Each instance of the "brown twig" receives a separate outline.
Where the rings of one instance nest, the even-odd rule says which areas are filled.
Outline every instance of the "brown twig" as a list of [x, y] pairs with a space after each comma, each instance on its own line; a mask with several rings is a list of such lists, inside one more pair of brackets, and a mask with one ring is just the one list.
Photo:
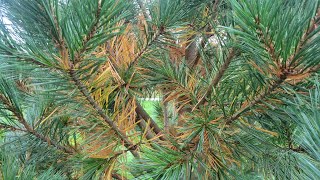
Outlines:
[[212, 88], [217, 86], [223, 76], [230, 64], [235, 55], [236, 54], [234, 49], [231, 49], [231, 50], [223, 65], [221, 67], [216, 75], [212, 80], [208, 87], [206, 92], [205, 93], [195, 106], [193, 107], [192, 111], [194, 111], [199, 105], [203, 104], [206, 100], [205, 98], [212, 92]]
[[[162, 135], [162, 131], [158, 125], [157, 124], [144, 109], [139, 102], [136, 101], [136, 110], [135, 108], [136, 113], [142, 117], [145, 121], [149, 121], [150, 123], [149, 125], [151, 129], [155, 132], [156, 135]], [[166, 140], [165, 137], [161, 136], [158, 138], [164, 141]]]
[[262, 101], [265, 97], [269, 95], [276, 90], [279, 86], [279, 85], [285, 81], [286, 77], [282, 77], [271, 85], [265, 92], [257, 96], [254, 100], [250, 102], [244, 107], [239, 110], [233, 115], [229, 118], [228, 118], [226, 122], [227, 124], [231, 124], [232, 122], [236, 120], [245, 112], [255, 105]]
[[[150, 131], [149, 127], [147, 127], [147, 124], [145, 120], [144, 119], [140, 119], [140, 121], [137, 117], [136, 122], [138, 122], [138, 126], [140, 127], [142, 131], [146, 131], [146, 132], [145, 136], [147, 140], [153, 139], [154, 137], [154, 136]], [[137, 116], [140, 117], [142, 116]]]
[[[294, 62], [294, 56], [295, 58], [298, 53], [299, 53], [303, 46], [307, 41], [308, 40], [308, 36], [315, 30], [316, 23], [315, 18], [316, 20], [317, 16], [320, 16], [320, 15], [316, 15], [314, 19], [312, 19], [309, 25], [309, 26], [305, 32], [302, 36], [296, 47], [295, 51], [292, 56], [288, 59], [289, 65], [290, 67]], [[320, 11], [320, 7], [319, 10], [317, 11]]]
[[82, 43], [83, 47], [81, 48], [77, 54], [76, 58], [74, 59], [79, 60], [80, 60], [80, 57], [83, 52], [87, 49], [87, 46], [86, 46], [89, 41], [93, 38], [97, 30], [98, 25], [99, 23], [99, 19], [101, 15], [101, 5], [102, 7], [101, 2], [102, 4], [101, 0], [99, 0], [98, 3], [97, 11], [96, 11], [94, 23], [92, 25], [89, 32], [88, 33], [84, 38]]
[[62, 151], [66, 153], [74, 153], [74, 150], [68, 147], [59, 145], [58, 143], [48, 137], [45, 136], [37, 132], [34, 128], [30, 126], [24, 118], [22, 114], [16, 109], [6, 97], [1, 94], [0, 95], [0, 101], [5, 105], [7, 109], [13, 113], [13, 114], [22, 125], [24, 126], [25, 130], [14, 128], [17, 130], [21, 130], [25, 132], [27, 132], [33, 135], [39, 139], [45, 142], [49, 145], [51, 145]]
[[119, 175], [119, 174], [116, 173], [112, 173], [112, 178], [119, 180], [126, 180], [128, 179], [124, 177]]
[[7, 129], [11, 131], [15, 131], [28, 132], [27, 130], [19, 128], [5, 124], [0, 123], [2, 124], [0, 124], [0, 129]]
[[128, 69], [129, 69], [137, 64], [138, 60], [146, 53], [148, 49], [152, 44], [152, 43], [158, 39], [161, 33], [159, 32], [161, 31], [156, 31], [156, 32], [152, 38], [151, 41], [148, 42], [145, 46], [145, 47], [140, 50], [141, 51], [137, 53], [135, 57], [130, 63], [128, 67]]
[[[263, 93], [258, 96], [252, 101], [247, 105], [239, 110], [233, 115], [229, 118], [227, 119], [226, 124], [230, 124], [236, 120], [245, 112], [252, 107], [260, 102], [267, 96], [273, 93], [287, 78], [287, 77], [292, 69], [290, 69], [293, 62], [296, 56], [300, 51], [307, 40], [307, 38], [314, 29], [315, 20], [311, 20], [311, 22], [308, 28], [301, 38], [298, 44], [297, 45], [296, 49], [292, 56], [291, 56], [285, 61], [289, 63], [289, 64], [288, 68], [285, 64], [284, 68], [278, 61], [278, 67], [281, 71], [281, 74], [279, 75], [279, 79], [273, 84]], [[270, 53], [271, 58], [275, 61], [278, 59], [276, 55], [274, 50], [274, 46], [270, 39], [266, 38], [264, 41], [266, 46], [266, 50]], [[312, 68], [308, 72], [313, 72], [318, 70], [320, 67], [319, 65]], [[256, 19], [256, 24], [259, 25], [259, 19]], [[257, 30], [262, 31], [260, 28]], [[262, 37], [261, 34], [260, 37]]]
[[169, 117], [168, 106], [168, 102], [164, 100], [168, 97], [166, 96], [164, 96], [163, 99], [163, 115], [164, 121], [163, 119], [164, 125], [164, 132], [167, 134], [169, 134], [169, 119], [168, 115]]
[[75, 71], [72, 69], [70, 69], [69, 72], [70, 76], [74, 82], [76, 86], [82, 94], [90, 104], [93, 108], [99, 115], [111, 128], [116, 134], [124, 143], [125, 147], [130, 149], [131, 153], [136, 157], [137, 157], [138, 159], [139, 155], [136, 151], [136, 149], [137, 147], [133, 145], [133, 144], [128, 138], [117, 126], [111, 119], [110, 117], [106, 115], [102, 108], [98, 105], [91, 95], [91, 94], [87, 88], [80, 80], [77, 76]]

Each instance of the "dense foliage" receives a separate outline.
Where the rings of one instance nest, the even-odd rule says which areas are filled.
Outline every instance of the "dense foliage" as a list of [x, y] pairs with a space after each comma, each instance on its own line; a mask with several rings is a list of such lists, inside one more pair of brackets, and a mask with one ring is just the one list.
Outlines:
[[[0, 24], [0, 149], [0, 173], [3, 179], [170, 179], [320, 179], [320, 85], [319, 81], [320, 63], [320, 6], [317, 0], [99, 0], [2, 0], [0, 4], [2, 17]], [[147, 98], [161, 99], [148, 106], [144, 105]], [[152, 104], [154, 112], [146, 111]]]

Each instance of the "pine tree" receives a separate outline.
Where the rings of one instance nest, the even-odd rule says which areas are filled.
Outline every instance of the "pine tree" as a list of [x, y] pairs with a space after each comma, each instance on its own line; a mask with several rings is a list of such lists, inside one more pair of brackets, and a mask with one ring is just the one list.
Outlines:
[[[130, 0], [1, 0], [1, 17], [0, 26], [0, 131], [1, 135], [0, 168], [2, 179], [167, 179], [320, 179], [320, 85], [319, 81], [320, 57], [320, 5], [318, 0]], [[151, 104], [154, 112], [147, 111], [146, 98], [161, 99]]]

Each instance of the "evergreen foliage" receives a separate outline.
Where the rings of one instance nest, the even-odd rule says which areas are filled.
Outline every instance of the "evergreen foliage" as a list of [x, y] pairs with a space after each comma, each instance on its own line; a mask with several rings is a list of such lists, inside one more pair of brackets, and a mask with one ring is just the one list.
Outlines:
[[[320, 179], [320, 84], [319, 80], [320, 64], [320, 0], [314, 0], [102, 0], [2, 0], [0, 5], [2, 17], [0, 25], [0, 174], [2, 179], [159, 179], [166, 180], [191, 179]], [[161, 98], [160, 102], [154, 104], [156, 113], [150, 116], [142, 104], [145, 98]]]

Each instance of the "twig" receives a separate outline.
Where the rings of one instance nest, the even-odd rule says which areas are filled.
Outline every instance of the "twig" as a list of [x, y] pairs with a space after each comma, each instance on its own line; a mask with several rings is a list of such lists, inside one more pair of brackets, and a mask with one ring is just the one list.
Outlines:
[[94, 23], [92, 25], [89, 32], [88, 33], [84, 38], [82, 43], [83, 47], [81, 48], [77, 54], [76, 60], [80, 60], [80, 57], [83, 52], [87, 49], [87, 44], [94, 36], [97, 30], [98, 25], [99, 23], [99, 19], [101, 15], [101, 2], [102, 4], [101, 0], [99, 0], [98, 3], [97, 11], [96, 11]]
[[217, 85], [220, 81], [223, 76], [223, 75], [229, 66], [232, 60], [235, 55], [235, 50], [233, 49], [232, 48], [226, 60], [219, 70], [215, 77], [212, 80], [205, 93], [199, 101], [193, 108], [192, 111], [194, 111], [197, 107], [205, 102], [205, 98], [211, 93], [213, 87], [216, 87]]
[[121, 176], [120, 175], [116, 173], [112, 173], [112, 178], [119, 180], [127, 180], [125, 177]]
[[[147, 125], [146, 121], [142, 118], [140, 121], [137, 117], [136, 122], [138, 122], [138, 126], [140, 127], [142, 131], [146, 131], [145, 137], [146, 135], [147, 140], [149, 140], [153, 138], [154, 138], [154, 136], [150, 131], [149, 127], [147, 127]], [[142, 116], [137, 116], [140, 117]]]
[[125, 147], [129, 149], [134, 156], [138, 158], [140, 156], [139, 155], [136, 151], [137, 146], [133, 146], [133, 143], [129, 140], [125, 134], [121, 132], [121, 131], [117, 126], [111, 119], [110, 117], [106, 115], [102, 108], [98, 105], [91, 95], [88, 89], [87, 88], [80, 80], [77, 76], [75, 71], [72, 69], [70, 69], [69, 72], [70, 76], [74, 82], [77, 87], [86, 99], [95, 110], [111, 128], [116, 134], [124, 143]]
[[146, 53], [148, 49], [152, 44], [153, 42], [157, 40], [161, 33], [159, 32], [161, 31], [156, 31], [156, 32], [150, 42], [149, 41], [143, 49], [142, 47], [142, 50], [138, 53], [137, 53], [135, 57], [131, 62], [128, 67], [129, 70], [132, 66], [133, 66], [137, 64], [138, 60]]
[[[308, 37], [315, 29], [316, 22], [315, 19], [320, 16], [320, 15], [316, 15], [311, 21], [309, 25], [309, 26], [305, 32], [302, 36], [296, 47], [295, 51], [291, 57], [289, 58], [288, 63], [289, 61], [289, 66], [291, 66], [294, 62], [294, 57], [296, 57], [296, 56], [300, 51], [305, 43], [307, 42], [308, 38]], [[317, 10], [320, 11], [320, 8]]]
[[[289, 67], [286, 66], [286, 64], [283, 68], [279, 63], [277, 64], [279, 69], [281, 69], [281, 73], [279, 79], [273, 84], [271, 86], [267, 91], [263, 93], [258, 96], [246, 106], [237, 111], [234, 115], [227, 119], [226, 124], [230, 124], [236, 120], [246, 111], [263, 100], [266, 96], [270, 95], [275, 89], [279, 87], [280, 84], [284, 82], [289, 74], [292, 63], [296, 56], [300, 51], [305, 43], [309, 34], [314, 30], [314, 26], [315, 22], [316, 21], [312, 20], [308, 28], [301, 38], [292, 56], [291, 56], [285, 61], [289, 63]], [[274, 46], [270, 39], [265, 39], [267, 40], [264, 40], [266, 46], [266, 50], [270, 53], [270, 55], [275, 62], [277, 60], [276, 55], [274, 50]], [[309, 70], [309, 72], [313, 72], [318, 70], [320, 67], [319, 65]], [[256, 22], [258, 26], [259, 24], [259, 19], [256, 19]], [[260, 28], [257, 30], [262, 31]]]
[[66, 153], [74, 153], [74, 150], [68, 147], [62, 146], [60, 145], [56, 142], [48, 137], [45, 136], [39, 133], [33, 128], [29, 125], [22, 115], [18, 111], [10, 102], [10, 101], [1, 94], [0, 95], [0, 101], [5, 105], [7, 109], [13, 113], [13, 114], [22, 125], [24, 126], [25, 130], [15, 128], [17, 129], [15, 130], [21, 130], [25, 132], [27, 132], [33, 135], [41, 140], [45, 142], [49, 145], [52, 145], [58, 149], [63, 151]]
[[227, 124], [231, 124], [231, 123], [239, 118], [241, 114], [245, 112], [249, 109], [258, 103], [262, 101], [265, 97], [269, 95], [276, 90], [279, 86], [279, 85], [285, 81], [286, 77], [283, 77], [279, 79], [274, 83], [263, 93], [259, 95], [252, 101], [247, 105], [239, 110], [233, 115], [229, 118], [228, 118], [226, 122]]
[[[152, 130], [158, 135], [161, 135], [162, 134], [162, 130], [160, 128], [157, 124], [144, 109], [137, 100], [136, 103], [136, 110], [135, 108], [136, 113], [140, 115], [145, 121], [150, 121], [150, 125], [149, 125]], [[158, 138], [164, 141], [166, 140], [166, 138], [162, 136], [161, 136]]]
[[7, 129], [11, 131], [15, 131], [28, 132], [27, 130], [19, 128], [5, 124], [0, 123], [0, 129]]
[[169, 119], [168, 115], [169, 117], [168, 110], [168, 102], [166, 101], [164, 101], [167, 97], [165, 95], [163, 98], [163, 110], [164, 124], [164, 132], [167, 134], [169, 134]]

